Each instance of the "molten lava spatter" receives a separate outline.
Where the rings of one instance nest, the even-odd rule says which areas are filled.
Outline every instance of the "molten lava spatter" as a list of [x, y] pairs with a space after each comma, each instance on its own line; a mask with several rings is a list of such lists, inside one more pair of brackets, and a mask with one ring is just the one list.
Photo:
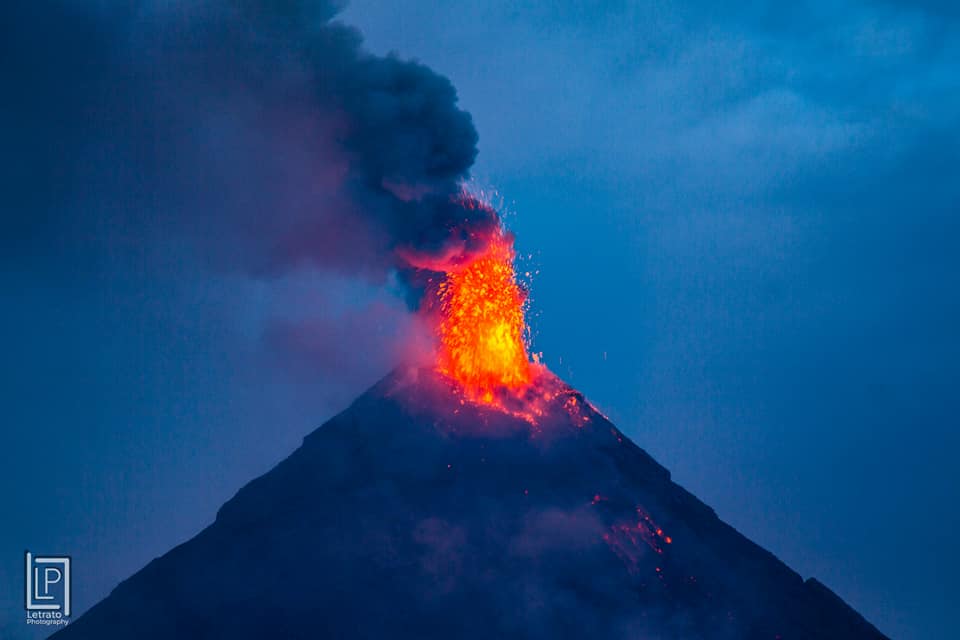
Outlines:
[[512, 237], [501, 229], [490, 240], [485, 251], [471, 261], [448, 272], [444, 281], [439, 286], [440, 310], [438, 368], [440, 372], [454, 379], [473, 400], [494, 404], [496, 392], [501, 389], [519, 390], [529, 385], [533, 377], [532, 365], [528, 357], [526, 341], [527, 329], [524, 317], [525, 293], [517, 281], [513, 262], [515, 256]]

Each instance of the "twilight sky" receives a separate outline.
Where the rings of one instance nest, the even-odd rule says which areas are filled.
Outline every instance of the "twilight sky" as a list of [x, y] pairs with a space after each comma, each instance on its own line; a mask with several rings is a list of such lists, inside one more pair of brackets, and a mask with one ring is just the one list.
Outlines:
[[[960, 12], [950, 2], [806, 2], [727, 9], [699, 2], [420, 0], [354, 0], [339, 19], [362, 29], [371, 51], [416, 58], [451, 79], [480, 134], [474, 184], [500, 193], [520, 248], [539, 272], [533, 286], [534, 345], [552, 369], [577, 387], [724, 519], [806, 576], [817, 576], [895, 640], [951, 639], [960, 592], [960, 471], [956, 464], [960, 299], [957, 204], [960, 200]], [[236, 489], [293, 451], [300, 439], [388, 370], [402, 352], [393, 338], [409, 324], [395, 284], [305, 268], [268, 276], [218, 269], [176, 235], [87, 212], [107, 200], [161, 218], [168, 201], [141, 201], [109, 186], [139, 174], [123, 157], [95, 156], [97, 182], [53, 193], [24, 166], [72, 149], [72, 132], [52, 107], [49, 126], [25, 127], [16, 101], [0, 107], [6, 143], [2, 152], [5, 238], [0, 274], [5, 297], [0, 323], [7, 356], [0, 377], [5, 409], [0, 443], [0, 637], [41, 638], [22, 622], [22, 550], [73, 555], [76, 608], [86, 609], [143, 564], [199, 531]], [[16, 47], [0, 45], [0, 69], [17, 69], [4, 90], [30, 104], [32, 71], [48, 65], [46, 57], [13, 60]], [[46, 51], [68, 56], [72, 33], [50, 29]], [[225, 120], [215, 129], [228, 140], [237, 121]]]

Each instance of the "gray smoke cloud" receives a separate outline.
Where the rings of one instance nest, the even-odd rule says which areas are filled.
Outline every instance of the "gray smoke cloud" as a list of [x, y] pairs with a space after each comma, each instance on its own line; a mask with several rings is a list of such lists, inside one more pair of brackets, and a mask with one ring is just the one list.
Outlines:
[[325, 0], [208, 0], [200, 2], [14, 2], [0, 6], [0, 63], [5, 85], [0, 117], [5, 134], [0, 182], [7, 203], [5, 260], [43, 257], [64, 260], [94, 244], [115, 249], [175, 238], [195, 248], [209, 265], [256, 275], [277, 274], [302, 265], [379, 280], [394, 270], [406, 275], [419, 265], [462, 259], [479, 248], [498, 219], [496, 213], [463, 195], [461, 186], [476, 155], [477, 135], [469, 114], [458, 107], [456, 91], [448, 80], [416, 62], [366, 53], [359, 32], [333, 20], [342, 3]]

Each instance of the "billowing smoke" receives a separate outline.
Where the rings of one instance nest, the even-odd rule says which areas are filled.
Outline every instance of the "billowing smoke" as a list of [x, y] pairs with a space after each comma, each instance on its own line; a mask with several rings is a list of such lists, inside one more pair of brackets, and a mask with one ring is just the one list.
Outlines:
[[462, 195], [461, 186], [475, 157], [477, 136], [469, 114], [459, 108], [452, 83], [419, 63], [366, 53], [359, 32], [333, 20], [340, 4], [332, 0], [240, 0], [87, 2], [67, 0], [40, 3], [15, 0], [0, 7], [0, 65], [6, 86], [0, 110], [4, 131], [2, 189], [8, 216], [6, 257], [35, 253], [41, 246], [68, 253], [84, 242], [127, 246], [153, 238], [182, 240], [214, 267], [257, 275], [278, 274], [300, 265], [378, 280], [395, 271], [407, 283], [414, 268], [459, 260], [483, 246], [497, 214]]

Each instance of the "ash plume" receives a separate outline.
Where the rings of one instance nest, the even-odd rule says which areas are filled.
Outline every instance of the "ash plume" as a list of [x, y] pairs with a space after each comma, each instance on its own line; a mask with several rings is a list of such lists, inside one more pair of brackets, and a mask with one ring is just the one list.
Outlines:
[[93, 244], [110, 249], [180, 237], [214, 267], [263, 277], [304, 265], [381, 282], [393, 270], [408, 275], [418, 264], [461, 259], [481, 247], [498, 218], [488, 207], [469, 206], [460, 189], [476, 156], [477, 135], [469, 114], [459, 108], [451, 82], [420, 63], [366, 53], [359, 32], [333, 20], [342, 3], [325, 0], [209, 0], [205, 1], [86, 3], [68, 0], [39, 3], [15, 1], [0, 7], [0, 65], [7, 85], [0, 111], [5, 132], [2, 186], [9, 218], [5, 258], [81, 252]]

